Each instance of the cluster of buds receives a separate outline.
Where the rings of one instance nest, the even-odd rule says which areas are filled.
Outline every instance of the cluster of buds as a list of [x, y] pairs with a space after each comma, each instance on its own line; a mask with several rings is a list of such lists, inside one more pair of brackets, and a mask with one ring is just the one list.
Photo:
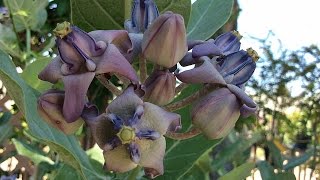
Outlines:
[[[170, 103], [176, 95], [176, 85], [177, 79], [185, 83], [201, 83], [210, 92], [198, 98], [193, 104], [191, 115], [194, 126], [198, 128], [210, 139], [222, 138], [232, 129], [240, 114], [246, 116], [256, 111], [256, 105], [243, 91], [244, 86], [253, 73], [258, 55], [251, 49], [246, 51], [240, 50], [240, 35], [235, 32], [228, 32], [213, 40], [187, 42], [184, 20], [181, 15], [168, 12], [160, 15], [155, 3], [151, 0], [134, 0], [131, 19], [125, 22], [125, 30], [97, 30], [88, 33], [67, 22], [60, 23], [53, 31], [56, 37], [56, 44], [58, 48], [58, 54], [39, 75], [39, 79], [53, 83], [63, 82], [65, 91], [52, 89], [41, 95], [38, 101], [38, 110], [40, 115], [51, 125], [68, 134], [74, 133], [83, 123], [87, 123], [91, 129], [95, 140], [104, 153], [106, 170], [118, 172], [125, 172], [131, 170], [139, 165], [143, 167], [147, 176], [153, 178], [164, 173], [163, 161], [166, 145], [164, 135], [169, 132], [174, 133], [181, 129], [181, 120], [179, 114], [168, 111], [168, 108], [162, 107]], [[94, 78], [101, 75], [108, 78], [114, 75], [120, 75], [126, 82], [130, 82], [126, 89], [107, 106], [104, 113], [99, 114], [98, 109], [95, 105], [88, 101], [86, 95], [89, 87]], [[147, 74], [145, 67], [137, 72], [131, 64], [139, 56], [141, 65], [146, 60], [154, 64], [154, 71], [145, 79], [141, 78]], [[193, 69], [181, 72], [176, 69], [178, 63], [183, 66], [195, 64]], [[138, 77], [136, 72], [140, 73], [140, 82]]]

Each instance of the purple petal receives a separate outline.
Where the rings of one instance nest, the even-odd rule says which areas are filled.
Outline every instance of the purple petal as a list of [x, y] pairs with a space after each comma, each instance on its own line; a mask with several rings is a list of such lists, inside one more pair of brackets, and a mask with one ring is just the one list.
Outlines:
[[192, 53], [191, 52], [187, 52], [187, 53], [182, 59], [179, 63], [180, 63], [180, 65], [185, 67], [186, 66], [192, 65], [193, 64], [200, 63], [202, 62], [198, 59], [200, 58], [196, 58], [192, 57]]
[[79, 118], [82, 113], [84, 106], [86, 103], [86, 94], [90, 84], [96, 74], [93, 72], [87, 72], [89, 73], [71, 75], [65, 76], [63, 77], [63, 81], [65, 89], [65, 98], [63, 108], [63, 113], [66, 119], [69, 123], [74, 121]]
[[192, 49], [192, 55], [193, 57], [210, 56], [218, 56], [222, 54], [222, 53], [218, 46], [215, 45], [214, 42], [205, 42], [205, 43], [197, 45]]
[[117, 73], [125, 77], [134, 82], [138, 82], [138, 78], [135, 71], [131, 65], [119, 51], [116, 47], [116, 46], [112, 44], [108, 44], [108, 46], [104, 54], [96, 60], [97, 66], [96, 72], [97, 74], [110, 73]]
[[144, 109], [142, 105], [138, 105], [136, 108], [136, 110], [133, 116], [133, 117], [128, 120], [128, 124], [129, 126], [133, 126], [137, 124], [142, 116], [144, 112]]
[[227, 84], [228, 89], [244, 104], [251, 108], [256, 108], [257, 105], [255, 103], [243, 90], [236, 86], [231, 84]]
[[209, 83], [222, 84], [226, 84], [225, 81], [216, 68], [212, 63], [211, 65], [210, 59], [206, 57], [202, 57], [205, 58], [202, 64], [201, 65], [190, 70], [185, 71], [181, 73], [176, 74], [176, 77], [181, 81], [187, 83]]
[[124, 124], [124, 122], [121, 118], [114, 114], [108, 114], [107, 117], [108, 115], [108, 119], [112, 122], [114, 126], [114, 130], [118, 131], [118, 130], [122, 129], [121, 128]]
[[132, 161], [129, 153], [126, 147], [122, 145], [123, 146], [119, 146], [114, 149], [110, 151], [104, 151], [105, 163], [106, 163], [105, 166], [106, 170], [118, 172], [120, 172], [120, 173], [129, 171], [137, 167], [137, 164]]
[[140, 139], [142, 139], [155, 140], [161, 137], [161, 135], [157, 132], [153, 130], [140, 130], [140, 131], [136, 133], [136, 136]]
[[139, 147], [135, 142], [134, 144], [133, 142], [129, 144], [129, 150], [130, 156], [132, 161], [138, 164], [140, 160], [141, 154], [139, 148]]
[[204, 43], [206, 41], [200, 40], [189, 40], [187, 41], [188, 49], [188, 50], [192, 49], [194, 46]]
[[61, 68], [62, 63], [60, 57], [58, 56], [56, 57], [39, 73], [38, 78], [44, 81], [47, 81], [53, 83], [57, 83], [59, 79], [63, 78], [62, 77]]
[[239, 37], [237, 36], [232, 32], [228, 32], [219, 36], [215, 39], [214, 43], [220, 48], [224, 55], [226, 55], [239, 51], [241, 43]]
[[250, 78], [254, 72], [256, 67], [256, 63], [252, 61], [250, 61], [246, 66], [241, 69], [238, 73], [234, 74], [232, 82], [229, 84], [233, 84], [238, 86], [247, 82]]
[[113, 138], [109, 139], [106, 143], [103, 148], [103, 150], [108, 151], [115, 149], [117, 147], [122, 145], [121, 140], [117, 137], [119, 136], [114, 136]]
[[248, 106], [244, 104], [240, 109], [240, 112], [241, 116], [245, 118], [251, 116], [249, 115], [255, 114], [256, 110], [257, 112], [257, 107], [253, 108], [249, 107]]

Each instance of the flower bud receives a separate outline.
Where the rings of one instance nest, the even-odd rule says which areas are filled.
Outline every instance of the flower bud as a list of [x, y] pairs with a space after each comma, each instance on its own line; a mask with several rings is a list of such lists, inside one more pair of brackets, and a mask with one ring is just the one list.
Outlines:
[[187, 52], [187, 46], [186, 33], [183, 16], [171, 12], [167, 12], [157, 18], [145, 32], [142, 43], [142, 52], [145, 58], [157, 64], [167, 68], [170, 68], [178, 63], [184, 56]]
[[146, 81], [145, 85], [146, 89], [146, 92], [144, 96], [144, 100], [151, 103], [159, 105], [163, 105], [167, 104], [172, 101], [175, 95], [175, 89], [176, 79], [174, 75], [168, 71], [167, 72], [161, 71], [156, 71], [151, 74]]
[[65, 96], [63, 91], [55, 90], [50, 90], [45, 93], [39, 97], [38, 102], [38, 112], [43, 119], [49, 124], [54, 127], [62, 131], [66, 134], [71, 134], [78, 130], [82, 125], [84, 121], [80, 118], [77, 120], [71, 123], [67, 123], [63, 115], [62, 111], [64, 100], [64, 96]]
[[227, 135], [234, 126], [240, 115], [240, 104], [237, 99], [237, 98], [229, 89], [225, 88], [221, 88], [212, 92], [201, 99], [194, 104], [191, 114], [193, 123], [195, 125], [202, 130], [203, 133], [210, 139], [216, 139], [221, 138]]
[[153, 0], [134, 0], [131, 15], [131, 19], [126, 21], [125, 24], [125, 29], [129, 31], [131, 33], [143, 33], [159, 15], [159, 12], [157, 7]]

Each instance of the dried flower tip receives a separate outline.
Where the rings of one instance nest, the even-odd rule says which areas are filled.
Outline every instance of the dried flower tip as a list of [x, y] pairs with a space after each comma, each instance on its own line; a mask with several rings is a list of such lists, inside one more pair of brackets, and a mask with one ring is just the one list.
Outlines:
[[68, 34], [72, 32], [71, 25], [69, 22], [65, 21], [62, 23], [57, 23], [57, 25], [56, 27], [53, 31], [53, 32], [55, 36], [59, 36], [61, 39], [68, 35]]
[[237, 36], [238, 39], [241, 40], [243, 36], [237, 31], [235, 30], [234, 29], [231, 33], [236, 36]]
[[249, 48], [246, 50], [249, 55], [250, 56], [251, 56], [254, 61], [257, 62], [260, 57], [259, 56], [257, 52], [252, 48]]

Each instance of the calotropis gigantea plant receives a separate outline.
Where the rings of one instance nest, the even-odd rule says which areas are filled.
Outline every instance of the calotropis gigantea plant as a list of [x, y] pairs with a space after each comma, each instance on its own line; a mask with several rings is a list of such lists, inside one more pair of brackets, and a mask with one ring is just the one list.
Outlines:
[[[75, 132], [83, 123], [87, 123], [96, 142], [103, 151], [105, 159], [105, 170], [117, 172], [126, 172], [138, 166], [144, 167], [145, 173], [148, 177], [153, 178], [164, 173], [163, 160], [165, 152], [165, 137], [175, 139], [187, 139], [202, 133], [209, 139], [217, 139], [226, 136], [234, 126], [239, 116], [247, 116], [254, 113], [258, 107], [244, 91], [245, 85], [252, 75], [255, 69], [258, 56], [254, 50], [240, 50], [240, 43], [241, 35], [237, 32], [228, 32], [216, 38], [205, 41], [187, 41], [184, 19], [181, 15], [169, 12], [159, 15], [158, 9], [152, 0], [136, 0], [133, 5], [131, 19], [125, 22], [125, 30], [98, 30], [87, 33], [76, 26], [66, 22], [59, 24], [53, 31], [56, 36], [56, 44], [58, 48], [58, 55], [51, 62], [39, 75], [39, 79], [53, 83], [62, 82], [65, 90], [49, 90], [38, 99], [38, 110], [40, 115], [51, 125], [69, 134]], [[95, 105], [88, 101], [86, 95], [91, 82], [95, 77], [117, 97], [106, 107], [106, 111], [100, 114]], [[179, 133], [183, 119], [175, 111], [184, 107], [192, 103], [190, 115], [193, 125], [190, 131]], [[183, 88], [189, 84], [203, 84], [202, 89], [187, 98], [171, 103]], [[119, 90], [107, 79], [115, 74], [124, 84], [124, 91]], [[177, 67], [178, 62], [182, 66], [194, 65], [192, 69], [181, 72]], [[148, 75], [147, 60], [154, 65], [152, 73]], [[139, 58], [139, 69], [135, 69], [132, 65]], [[177, 79], [182, 82], [177, 88]]]

